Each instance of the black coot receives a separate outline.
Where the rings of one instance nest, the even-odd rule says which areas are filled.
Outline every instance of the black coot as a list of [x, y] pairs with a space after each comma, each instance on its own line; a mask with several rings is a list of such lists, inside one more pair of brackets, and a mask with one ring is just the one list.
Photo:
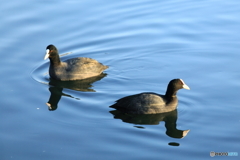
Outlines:
[[74, 58], [67, 60], [63, 62], [61, 61], [60, 60], [57, 48], [53, 45], [49, 45], [46, 49], [46, 54], [44, 58], [44, 60], [48, 58], [50, 59], [50, 63], [49, 72], [50, 77], [54, 79], [63, 81], [78, 80], [85, 79], [87, 78], [96, 76], [101, 74], [104, 70], [108, 68], [108, 66], [106, 66], [93, 59], [84, 57]]
[[182, 79], [174, 79], [169, 82], [165, 95], [161, 95], [156, 93], [148, 92], [146, 92], [121, 98], [121, 99], [117, 100], [115, 104], [109, 107], [114, 108], [127, 113], [140, 114], [153, 114], [169, 112], [175, 110], [177, 106], [178, 102], [177, 96], [176, 95], [178, 90], [183, 88], [189, 90], [190, 88], [186, 85]]

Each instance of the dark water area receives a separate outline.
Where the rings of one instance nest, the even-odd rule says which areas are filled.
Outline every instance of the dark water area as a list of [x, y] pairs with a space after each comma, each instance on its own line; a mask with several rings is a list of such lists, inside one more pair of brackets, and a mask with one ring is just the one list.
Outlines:
[[[19, 160], [32, 159], [36, 160], [97, 159], [128, 159], [134, 160], [149, 159], [153, 160], [162, 159], [212, 159], [209, 152], [234, 152], [236, 156], [214, 156], [219, 159], [239, 159], [240, 149], [240, 105], [239, 101], [240, 77], [239, 71], [240, 47], [240, 2], [236, 0], [222, 1], [202, 1], [196, 2], [183, 0], [166, 2], [149, 0], [131, 1], [113, 1], [107, 0], [93, 1], [26, 1], [11, 1], [2, 2], [0, 7], [2, 12], [0, 16], [1, 25], [0, 29], [1, 37], [0, 83], [1, 91], [0, 124], [1, 130], [0, 160]], [[177, 110], [165, 114], [147, 115], [134, 115], [121, 113], [109, 107], [118, 99], [126, 96], [143, 92], [153, 92], [164, 94], [169, 80], [180, 77], [192, 90], [179, 90], [178, 95], [179, 102]], [[49, 60], [43, 61], [46, 47], [50, 44], [54, 44], [60, 52], [62, 60], [77, 57], [87, 57], [95, 59], [110, 67], [102, 75], [94, 78], [72, 82], [61, 82], [50, 80], [48, 74]]]

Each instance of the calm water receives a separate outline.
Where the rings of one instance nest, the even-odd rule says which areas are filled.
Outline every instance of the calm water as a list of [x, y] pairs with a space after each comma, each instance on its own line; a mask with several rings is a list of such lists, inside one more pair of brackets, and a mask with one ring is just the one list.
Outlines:
[[[31, 159], [38, 160], [98, 159], [113, 160], [180, 159], [211, 159], [209, 151], [222, 152], [237, 152], [239, 156], [231, 157], [216, 157], [220, 159], [239, 159], [240, 154], [240, 116], [239, 102], [240, 76], [239, 72], [240, 46], [240, 4], [239, 0], [219, 1], [203, 1], [195, 2], [183, 0], [162, 2], [150, 0], [128, 1], [93, 0], [85, 1], [24, 1], [5, 1], [1, 3], [0, 27], [1, 39], [1, 61], [0, 65], [1, 85], [0, 160], [22, 160]], [[179, 103], [178, 108], [174, 113], [143, 116], [125, 115], [108, 108], [119, 98], [129, 95], [147, 91], [164, 93], [168, 82], [174, 78], [182, 78], [191, 89], [178, 91]], [[102, 77], [85, 81], [80, 81], [72, 83], [64, 83], [50, 82], [47, 74], [49, 62], [43, 60], [45, 49], [48, 44], [55, 44], [61, 53], [71, 53], [61, 57], [63, 60], [80, 56], [93, 58], [110, 67]], [[181, 139], [178, 133], [190, 129], [187, 135]], [[52, 103], [54, 107], [49, 111], [47, 102]]]

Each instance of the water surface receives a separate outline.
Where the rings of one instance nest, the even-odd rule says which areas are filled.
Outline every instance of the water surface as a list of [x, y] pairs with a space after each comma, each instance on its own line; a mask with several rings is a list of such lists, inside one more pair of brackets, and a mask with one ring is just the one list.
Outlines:
[[[237, 0], [223, 1], [204, 1], [194, 2], [182, 0], [165, 2], [149, 0], [113, 2], [109, 0], [93, 1], [41, 1], [37, 2], [26, 0], [22, 1], [1, 2], [1, 25], [0, 30], [2, 38], [0, 72], [2, 76], [1, 81], [1, 132], [0, 159], [6, 160], [11, 159], [21, 160], [30, 159], [57, 159], [61, 160], [70, 159], [138, 159], [179, 159], [210, 159], [210, 151], [221, 152], [240, 152], [239, 137], [240, 125], [239, 94], [240, 84], [239, 80], [240, 22], [239, 18], [240, 10], [240, 5]], [[179, 90], [178, 95], [179, 100], [178, 109], [173, 114], [165, 115], [157, 115], [138, 117], [119, 114], [110, 107], [118, 98], [146, 91], [164, 93], [168, 82], [174, 78], [182, 78], [192, 90]], [[62, 60], [80, 56], [93, 58], [104, 64], [109, 66], [103, 77], [87, 82], [64, 83], [50, 82], [48, 73], [49, 60], [43, 61], [45, 49], [48, 44], [55, 44], [61, 54], [70, 53], [61, 57]], [[190, 130], [184, 138], [176, 137], [175, 130]], [[163, 117], [171, 117], [169, 122], [176, 122], [173, 126], [167, 124]], [[55, 108], [51, 109], [45, 104], [53, 101]], [[240, 159], [236, 155], [230, 159]], [[220, 157], [225, 160], [230, 157]]]

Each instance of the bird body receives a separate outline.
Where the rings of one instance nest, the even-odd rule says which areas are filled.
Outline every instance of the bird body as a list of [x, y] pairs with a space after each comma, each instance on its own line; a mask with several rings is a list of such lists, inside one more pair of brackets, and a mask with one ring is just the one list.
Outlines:
[[[172, 108], [176, 108], [178, 101], [177, 97], [173, 97], [171, 101], [169, 102], [167, 102], [165, 95], [162, 95], [150, 92], [146, 92], [142, 93], [125, 97], [120, 99], [116, 101], [117, 103], [113, 108], [115, 108], [124, 112], [136, 114], [148, 114], [163, 113], [172, 111]], [[171, 108], [170, 106], [171, 104]]]

